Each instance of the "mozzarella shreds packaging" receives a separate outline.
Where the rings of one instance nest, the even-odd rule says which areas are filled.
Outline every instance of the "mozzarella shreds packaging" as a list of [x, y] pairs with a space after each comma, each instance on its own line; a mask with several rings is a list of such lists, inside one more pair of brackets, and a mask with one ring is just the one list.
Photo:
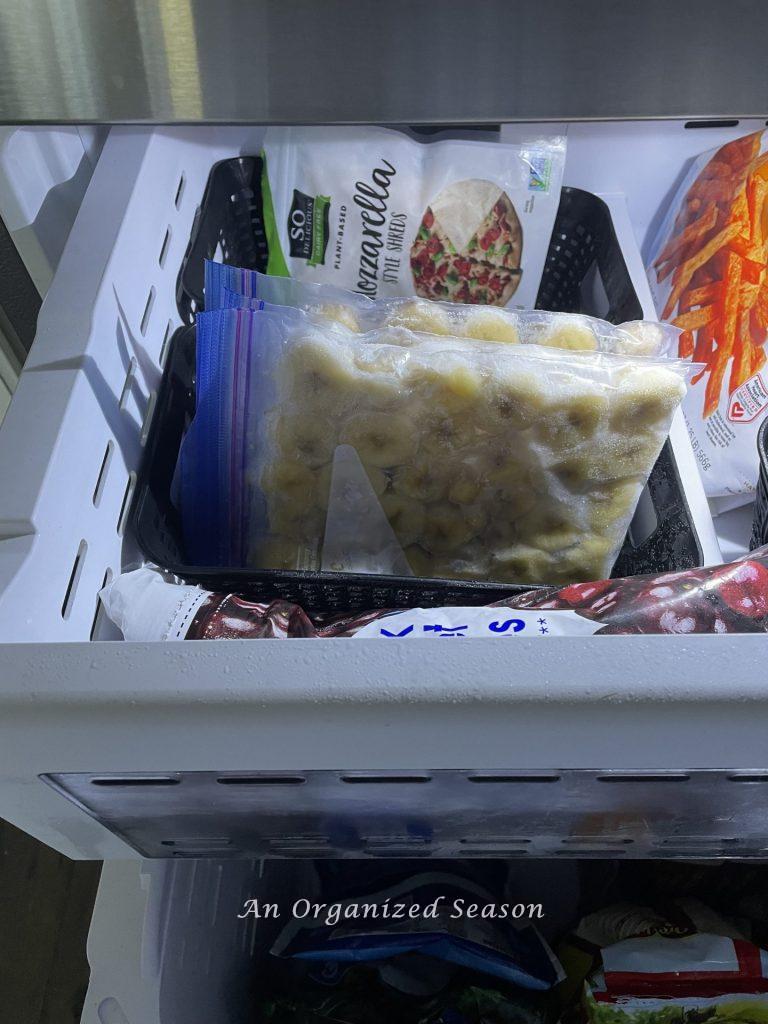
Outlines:
[[213, 593], [195, 585], [179, 584], [156, 569], [146, 567], [119, 575], [100, 592], [107, 614], [128, 640], [235, 639], [280, 638], [371, 638], [402, 641], [468, 637], [514, 641], [518, 638], [534, 637], [542, 639], [577, 635], [735, 633], [768, 632], [768, 545], [735, 562], [713, 567], [568, 585], [563, 588], [536, 588], [487, 606], [424, 608], [393, 611], [379, 609], [345, 614], [309, 614], [301, 607], [285, 600], [260, 601], [229, 593]]
[[398, 131], [374, 127], [299, 127], [267, 129], [263, 149], [262, 199], [267, 240], [269, 273], [311, 283], [338, 285], [372, 298], [415, 294], [431, 299], [530, 308], [534, 307], [559, 201], [565, 151], [564, 137], [534, 138], [522, 145], [455, 140], [421, 143]]
[[700, 156], [693, 164], [675, 196], [650, 251], [647, 269], [659, 316], [680, 328], [679, 355], [702, 365], [693, 377], [683, 410], [707, 494], [715, 499], [741, 495], [743, 503], [753, 499], [758, 475], [757, 433], [768, 412], [768, 374], [766, 370], [766, 346], [768, 331], [768, 133], [760, 132], [741, 138]]
[[580, 314], [500, 309], [430, 301], [418, 298], [368, 299], [350, 291], [327, 285], [309, 284], [205, 260], [205, 299], [207, 311], [223, 308], [264, 310], [279, 306], [300, 308], [318, 319], [338, 324], [358, 334], [386, 327], [398, 327], [438, 336], [449, 336], [509, 344], [540, 344], [573, 351], [597, 351], [638, 356], [666, 357], [676, 355], [680, 330], [671, 325], [644, 321], [632, 321], [618, 326], [597, 318]]
[[500, 345], [391, 327], [360, 334], [316, 321], [299, 309], [258, 310], [226, 309], [197, 315], [197, 411], [181, 449], [182, 518], [188, 555], [196, 565], [359, 572], [526, 583], [568, 583], [609, 576], [641, 492], [668, 433], [671, 419], [685, 392], [687, 369], [680, 361], [557, 349], [544, 345]]

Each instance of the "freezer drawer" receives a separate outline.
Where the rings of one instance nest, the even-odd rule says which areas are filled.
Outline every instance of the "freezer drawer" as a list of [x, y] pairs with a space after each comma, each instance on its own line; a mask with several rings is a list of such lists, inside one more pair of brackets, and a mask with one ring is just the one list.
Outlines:
[[[260, 1020], [256, 1001], [265, 995], [279, 963], [269, 951], [281, 928], [290, 922], [294, 901], [324, 899], [311, 863], [207, 862], [115, 862], [104, 866], [88, 941], [91, 978], [81, 1020], [83, 1024], [251, 1024]], [[573, 919], [580, 891], [577, 867], [574, 863], [536, 861], [511, 865], [508, 887], [525, 899], [546, 897], [546, 916], [538, 925], [549, 940], [562, 932]], [[249, 898], [276, 905], [280, 917], [238, 917]]]
[[[104, 581], [139, 558], [125, 522], [168, 341], [179, 319], [174, 303], [177, 274], [210, 169], [218, 159], [259, 149], [259, 128], [118, 129], [110, 133], [41, 314], [38, 336], [0, 436], [0, 479], [7, 481], [0, 499], [0, 814], [71, 856], [108, 858], [130, 854], [125, 825], [78, 793], [79, 780], [142, 773], [305, 774], [311, 780], [352, 773], [507, 775], [668, 771], [691, 775], [679, 791], [712, 794], [712, 807], [727, 804], [731, 774], [747, 771], [755, 816], [766, 804], [764, 683], [755, 668], [766, 647], [764, 637], [610, 637], [515, 641], [513, 656], [498, 642], [470, 641], [449, 651], [370, 641], [114, 643], [100, 619], [96, 596]], [[707, 562], [719, 561], [718, 546], [680, 419], [671, 436]], [[638, 294], [648, 316], [653, 313], [623, 195], [605, 195]], [[194, 822], [169, 834], [161, 819], [180, 812], [157, 805], [134, 849], [159, 851], [163, 839], [198, 838]], [[666, 838], [662, 800], [643, 803], [634, 788], [636, 816], [650, 815], [649, 836]], [[701, 828], [677, 833], [705, 839], [715, 851], [730, 831], [698, 811]], [[322, 797], [317, 811], [328, 818], [356, 787], [345, 784]], [[483, 787], [468, 783], [458, 807], [479, 816]], [[609, 787], [597, 782], [588, 801], [597, 815], [610, 810]], [[549, 835], [559, 842], [573, 835], [567, 814], [553, 815]], [[540, 786], [529, 828], [552, 806], [548, 786]], [[413, 787], [416, 814], [430, 807], [432, 783]], [[763, 842], [755, 825], [753, 855]], [[738, 830], [746, 837], [751, 826], [739, 819]]]

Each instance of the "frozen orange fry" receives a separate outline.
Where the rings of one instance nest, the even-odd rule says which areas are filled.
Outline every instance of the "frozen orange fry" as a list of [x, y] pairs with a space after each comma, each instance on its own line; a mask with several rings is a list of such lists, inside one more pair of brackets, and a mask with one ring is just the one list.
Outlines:
[[[701, 248], [697, 254], [689, 259], [678, 268], [679, 273], [673, 274], [673, 280], [677, 278], [661, 316], [662, 321], [668, 319], [678, 303], [680, 296], [687, 286], [694, 272], [703, 265], [722, 248], [730, 243], [739, 234], [739, 224], [729, 224]], [[738, 263], [739, 257], [735, 254], [730, 254]]]
[[745, 186], [742, 185], [736, 197], [731, 204], [728, 222], [737, 222], [741, 224], [743, 233], [748, 234], [750, 230], [748, 201]]
[[753, 175], [749, 183], [747, 191], [748, 195], [749, 215], [751, 230], [750, 239], [753, 245], [761, 247], [764, 245], [762, 223], [763, 211], [768, 190], [768, 181], [758, 175]]
[[765, 266], [765, 253], [762, 247], [755, 245], [746, 237], [741, 234], [739, 234], [728, 243], [728, 247], [744, 259]]
[[701, 308], [682, 313], [672, 320], [672, 323], [685, 331], [690, 331], [697, 330], [714, 320], [717, 312], [714, 305], [709, 305]]
[[738, 332], [734, 347], [734, 356], [729, 378], [728, 389], [730, 395], [751, 376], [752, 349], [749, 336], [749, 312], [741, 314]]
[[720, 286], [714, 282], [692, 288], [685, 294], [687, 304], [691, 307], [708, 304], [719, 297]]
[[729, 253], [726, 274], [723, 288], [724, 294], [723, 325], [719, 343], [714, 354], [710, 374], [705, 390], [704, 418], [708, 417], [717, 409], [727, 366], [735, 347], [739, 313], [739, 291], [741, 268], [740, 258], [735, 253]]
[[742, 260], [742, 280], [749, 283], [756, 284], [760, 284], [765, 273], [766, 265], [760, 261], [760, 263], [750, 260]]
[[679, 337], [678, 342], [678, 358], [688, 358], [692, 356], [694, 349], [693, 333], [689, 330], [684, 330]]
[[[750, 310], [756, 303], [759, 293], [759, 284], [748, 281], [742, 281], [740, 288], [740, 292], [739, 305], [742, 310]], [[744, 269], [742, 266], [742, 273]]]
[[702, 363], [706, 365], [694, 375], [691, 380], [691, 385], [696, 384], [708, 371], [709, 367], [709, 363], [713, 356], [714, 343], [715, 333], [718, 325], [716, 321], [707, 325], [697, 332], [692, 361], [696, 363]]
[[768, 281], [764, 281], [760, 288], [755, 308], [756, 318], [759, 325], [764, 329], [768, 329]]
[[721, 147], [716, 155], [717, 159], [726, 161], [733, 167], [741, 167], [750, 162], [759, 152], [761, 141], [761, 132], [757, 132], [732, 141]]
[[765, 349], [761, 347], [754, 347], [753, 345], [750, 371], [750, 376], [752, 376], [761, 369], [762, 369], [766, 362], [766, 356]]
[[696, 241], [714, 227], [717, 216], [717, 209], [713, 205], [700, 217], [691, 223], [678, 235], [668, 241], [653, 266], [658, 266], [670, 259], [688, 244]]
[[730, 176], [733, 172], [733, 168], [726, 160], [718, 159], [719, 153], [716, 153], [714, 157], [706, 164], [701, 173], [698, 180], [702, 178], [708, 179], [713, 178]]

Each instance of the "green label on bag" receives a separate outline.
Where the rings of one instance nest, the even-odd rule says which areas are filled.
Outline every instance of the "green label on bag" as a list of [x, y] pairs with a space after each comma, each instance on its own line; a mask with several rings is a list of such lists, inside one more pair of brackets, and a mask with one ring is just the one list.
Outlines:
[[329, 221], [330, 197], [324, 196], [316, 196], [314, 200], [312, 222], [312, 250], [308, 265], [315, 266], [324, 263], [329, 233]]
[[289, 241], [289, 253], [291, 257], [305, 259], [308, 265], [315, 266], [324, 263], [329, 233], [329, 220], [330, 196], [310, 196], [294, 188], [293, 201], [288, 215], [287, 230]]

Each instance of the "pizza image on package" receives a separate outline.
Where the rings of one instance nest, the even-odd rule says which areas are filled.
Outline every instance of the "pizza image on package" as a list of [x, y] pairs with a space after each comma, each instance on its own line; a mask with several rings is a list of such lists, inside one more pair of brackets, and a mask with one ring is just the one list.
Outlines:
[[506, 306], [520, 284], [523, 241], [522, 227], [514, 206], [508, 195], [494, 182], [478, 179], [468, 179], [451, 184], [442, 190], [425, 211], [409, 255], [415, 293], [427, 299], [501, 306]]

